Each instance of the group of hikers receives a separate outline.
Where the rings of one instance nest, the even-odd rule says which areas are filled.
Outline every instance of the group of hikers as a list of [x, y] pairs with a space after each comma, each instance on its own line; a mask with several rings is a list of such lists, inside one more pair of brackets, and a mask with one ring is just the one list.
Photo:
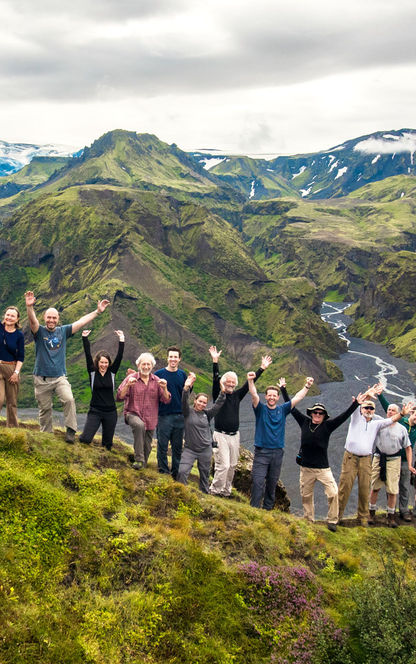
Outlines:
[[[190, 397], [196, 378], [192, 371], [188, 375], [180, 368], [181, 350], [175, 346], [167, 348], [167, 366], [154, 372], [156, 361], [152, 353], [144, 352], [136, 359], [136, 371], [129, 368], [114, 397], [116, 376], [123, 357], [125, 339], [123, 331], [117, 329], [118, 349], [114, 361], [104, 349], [92, 356], [88, 337], [91, 330], [83, 329], [82, 338], [91, 391], [91, 401], [83, 430], [79, 437], [81, 443], [90, 444], [101, 425], [103, 447], [111, 450], [117, 419], [116, 400], [124, 403], [124, 419], [132, 429], [134, 454], [133, 469], [139, 471], [147, 466], [155, 430], [157, 439], [157, 465], [160, 473], [170, 474], [177, 481], [185, 484], [196, 460], [199, 473], [199, 487], [202, 492], [226, 498], [230, 498], [240, 450], [239, 413], [241, 400], [250, 393], [255, 417], [254, 455], [252, 470], [251, 506], [268, 510], [273, 508], [284, 455], [286, 417], [291, 413], [300, 427], [300, 448], [296, 460], [300, 467], [300, 490], [305, 518], [314, 522], [314, 486], [317, 481], [323, 485], [328, 501], [327, 526], [332, 532], [345, 523], [343, 516], [354, 482], [358, 478], [358, 523], [364, 527], [376, 521], [376, 503], [379, 490], [384, 484], [387, 495], [387, 526], [398, 527], [395, 517], [396, 501], [399, 495], [399, 515], [405, 521], [413, 520], [409, 508], [409, 478], [416, 474], [411, 453], [416, 439], [416, 405], [410, 402], [401, 407], [387, 402], [380, 383], [355, 396], [345, 411], [331, 418], [324, 404], [316, 403], [303, 414], [296, 407], [307, 394], [314, 382], [313, 377], [306, 377], [304, 386], [293, 397], [289, 396], [284, 378], [266, 388], [263, 404], [254, 383], [273, 361], [269, 355], [263, 356], [258, 370], [248, 372], [246, 381], [239, 389], [237, 373], [228, 370], [220, 377], [219, 364], [221, 353], [214, 345], [209, 348], [213, 365], [212, 406], [208, 407], [208, 394], [200, 392]], [[109, 300], [99, 300], [96, 309], [71, 324], [61, 326], [56, 308], [48, 308], [44, 314], [44, 325], [40, 324], [34, 309], [36, 299], [33, 291], [26, 291], [25, 296], [28, 320], [35, 344], [34, 389], [39, 408], [40, 431], [52, 433], [53, 394], [62, 402], [67, 443], [75, 443], [77, 427], [75, 402], [66, 373], [66, 340], [87, 326], [109, 306]], [[17, 400], [20, 372], [24, 359], [24, 338], [20, 328], [20, 314], [17, 307], [9, 306], [0, 325], [0, 410], [6, 400], [6, 425], [17, 427]], [[349, 417], [350, 421], [338, 487], [328, 461], [329, 436]], [[375, 414], [375, 402], [377, 398], [388, 416], [383, 418]], [[215, 462], [214, 476], [210, 484], [212, 456]], [[168, 458], [169, 444], [171, 448], [171, 465]], [[281, 393], [284, 403], [278, 404]]]

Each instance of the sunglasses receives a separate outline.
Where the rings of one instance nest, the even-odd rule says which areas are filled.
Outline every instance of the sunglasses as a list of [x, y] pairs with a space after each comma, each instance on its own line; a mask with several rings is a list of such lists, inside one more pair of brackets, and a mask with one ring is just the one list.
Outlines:
[[374, 412], [375, 408], [371, 406], [366, 406], [364, 407], [363, 405], [363, 409], [369, 410], [373, 410]]
[[315, 410], [311, 411], [313, 413], [311, 414], [325, 415], [325, 412], [321, 410]]

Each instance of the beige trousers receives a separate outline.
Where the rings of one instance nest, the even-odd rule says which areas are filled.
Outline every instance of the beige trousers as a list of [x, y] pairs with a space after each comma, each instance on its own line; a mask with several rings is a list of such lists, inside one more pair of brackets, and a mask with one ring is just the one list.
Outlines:
[[10, 384], [9, 379], [13, 373], [16, 367], [16, 362], [11, 363], [0, 363], [0, 412], [2, 408], [5, 401], [6, 401], [6, 421], [7, 427], [18, 427], [17, 412], [17, 399], [19, 387], [19, 382]]
[[357, 516], [360, 521], [368, 521], [368, 504], [370, 487], [372, 462], [371, 455], [362, 456], [358, 456], [345, 450], [343, 459], [339, 484], [339, 520], [343, 517], [344, 512], [356, 477], [358, 477], [358, 501]]
[[215, 473], [210, 488], [210, 493], [225, 496], [231, 495], [232, 486], [235, 470], [239, 460], [240, 440], [240, 432], [233, 435], [225, 434], [215, 431], [212, 438], [217, 442], [218, 447], [213, 449], [215, 464]]
[[312, 468], [301, 466], [300, 471], [300, 491], [304, 512], [304, 517], [313, 522], [314, 520], [314, 487], [316, 482], [320, 482], [324, 487], [328, 502], [328, 513], [327, 517], [328, 523], [336, 524], [338, 520], [338, 488], [330, 468]]
[[53, 433], [52, 418], [53, 396], [55, 392], [63, 407], [64, 419], [65, 427], [77, 430], [76, 409], [71, 386], [66, 376], [54, 377], [43, 377], [34, 375], [34, 383], [35, 397], [38, 403], [39, 411], [40, 431]]

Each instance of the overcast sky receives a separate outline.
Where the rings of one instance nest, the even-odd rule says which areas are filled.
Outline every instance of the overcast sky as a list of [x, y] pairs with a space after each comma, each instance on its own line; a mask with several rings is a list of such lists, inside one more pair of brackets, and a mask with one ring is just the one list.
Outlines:
[[79, 147], [87, 145], [106, 131], [117, 128], [157, 134], [159, 138], [187, 150], [209, 148], [241, 153], [297, 153], [329, 148], [351, 138], [381, 130], [416, 128], [415, 114], [416, 104], [416, 0], [219, 0], [0, 0], [0, 139], [16, 142], [61, 143]]

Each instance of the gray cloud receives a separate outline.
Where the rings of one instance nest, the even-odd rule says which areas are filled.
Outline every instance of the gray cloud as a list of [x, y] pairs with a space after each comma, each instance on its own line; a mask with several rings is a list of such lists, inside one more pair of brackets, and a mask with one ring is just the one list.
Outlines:
[[[3, 98], [19, 100], [37, 99], [58, 100], [104, 99], [131, 95], [149, 97], [169, 92], [196, 93], [292, 84], [366, 68], [416, 62], [414, 31], [416, 6], [404, 0], [399, 11], [383, 0], [362, 3], [352, 0], [347, 6], [323, 1], [289, 3], [260, 0], [257, 4], [231, 2], [222, 9], [213, 2], [212, 23], [204, 30], [200, 23], [183, 35], [168, 27], [150, 37], [144, 33], [122, 34], [109, 38], [94, 30], [102, 26], [124, 26], [128, 20], [145, 19], [178, 15], [188, 7], [191, 14], [199, 2], [172, 2], [168, 0], [107, 0], [60, 2], [42, 0], [38, 6], [27, 0], [1, 3], [12, 13], [12, 29], [6, 32], [6, 39], [0, 41], [0, 90]], [[223, 37], [216, 47], [212, 24]], [[13, 21], [13, 11], [22, 19]]]

